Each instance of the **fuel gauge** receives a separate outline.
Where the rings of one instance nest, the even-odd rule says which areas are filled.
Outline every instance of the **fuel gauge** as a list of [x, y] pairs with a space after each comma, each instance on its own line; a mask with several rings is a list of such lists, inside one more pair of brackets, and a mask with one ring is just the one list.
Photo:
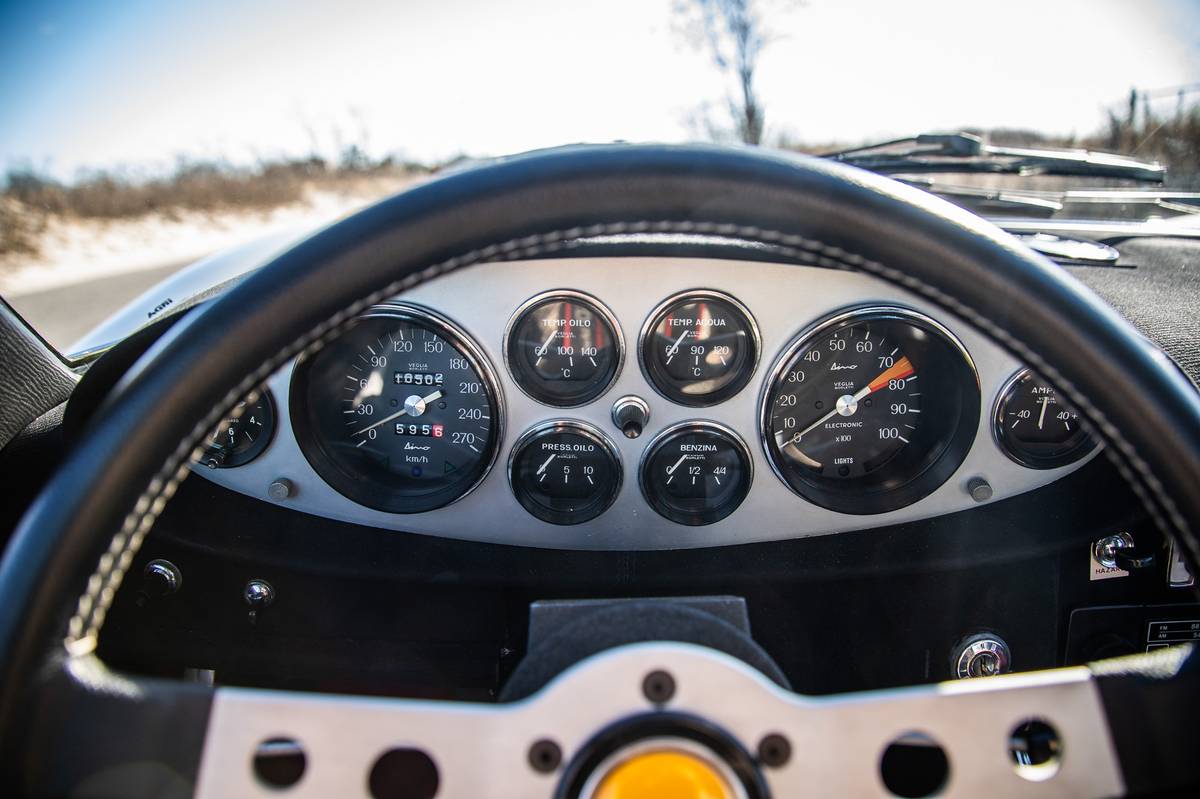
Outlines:
[[997, 442], [1007, 455], [1015, 461], [1030, 468], [1046, 469], [1064, 466], [1079, 460], [1094, 449], [1096, 442], [1082, 422], [1076, 410], [1060, 398], [1055, 388], [1026, 368], [1017, 373], [1001, 391], [994, 415], [994, 431]]
[[667, 428], [649, 445], [641, 467], [641, 485], [644, 496], [655, 511], [666, 518], [681, 524], [696, 526], [717, 522], [734, 512], [748, 494], [752, 475], [752, 464], [748, 449], [733, 431], [713, 423], [701, 422], [685, 422]]
[[593, 519], [609, 507], [620, 489], [622, 470], [616, 449], [598, 429], [580, 422], [563, 420], [546, 423], [528, 431], [515, 444], [509, 465], [510, 483], [518, 502], [534, 516], [550, 523], [562, 525], [578, 524]]

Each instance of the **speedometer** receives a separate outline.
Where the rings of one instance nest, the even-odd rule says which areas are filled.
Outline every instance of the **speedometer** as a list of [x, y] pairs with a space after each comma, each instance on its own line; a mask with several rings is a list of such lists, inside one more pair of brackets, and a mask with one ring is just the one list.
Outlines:
[[868, 514], [894, 510], [921, 499], [942, 484], [962, 462], [977, 431], [980, 399], [978, 381], [972, 362], [962, 345], [942, 326], [927, 317], [905, 309], [884, 307], [847, 312], [825, 321], [798, 337], [778, 360], [762, 402], [763, 445], [775, 471], [793, 491], [819, 505], [845, 513]]
[[462, 497], [482, 480], [495, 459], [501, 428], [501, 408], [495, 378], [479, 348], [448, 320], [423, 309], [400, 304], [376, 307], [355, 322], [353, 327], [314, 356], [298, 363], [292, 382], [292, 419], [301, 449], [317, 473], [343, 495], [363, 505], [393, 513], [415, 513], [439, 508]]

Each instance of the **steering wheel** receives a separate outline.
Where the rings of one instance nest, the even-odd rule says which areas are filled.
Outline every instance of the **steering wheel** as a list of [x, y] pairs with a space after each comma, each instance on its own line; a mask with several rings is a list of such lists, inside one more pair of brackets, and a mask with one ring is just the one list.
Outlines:
[[180, 483], [200, 438], [246, 394], [290, 358], [319, 350], [371, 304], [455, 270], [569, 250], [587, 237], [633, 233], [698, 234], [770, 246], [796, 263], [865, 272], [916, 294], [973, 325], [1056, 385], [1106, 442], [1108, 453], [1162, 529], [1174, 539], [1194, 571], [1200, 570], [1200, 394], [1115, 312], [1057, 267], [974, 215], [898, 183], [834, 163], [748, 149], [622, 145], [574, 147], [519, 156], [441, 178], [373, 206], [312, 236], [170, 330], [127, 375], [20, 525], [0, 567], [0, 738], [5, 784], [38, 795], [276, 795], [252, 765], [279, 742], [303, 771], [286, 796], [365, 795], [413, 796], [601, 796], [595, 779], [648, 741], [672, 739], [738, 796], [880, 793], [879, 754], [895, 736], [915, 730], [939, 743], [949, 766], [946, 794], [1021, 792], [1034, 786], [1014, 769], [1007, 742], [1015, 724], [1033, 716], [1045, 721], [1062, 743], [1056, 772], [1036, 788], [1076, 796], [1147, 792], [1191, 780], [1200, 682], [1188, 648], [1081, 667], [818, 700], [795, 696], [728, 654], [677, 642], [646, 642], [601, 653], [577, 664], [527, 700], [489, 705], [335, 696], [206, 686], [113, 673], [93, 653], [109, 607], [139, 546]]

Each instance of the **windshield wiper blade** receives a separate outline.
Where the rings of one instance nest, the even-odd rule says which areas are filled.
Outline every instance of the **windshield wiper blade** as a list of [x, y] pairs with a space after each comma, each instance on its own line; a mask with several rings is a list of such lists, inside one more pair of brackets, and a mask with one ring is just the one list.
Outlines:
[[826, 154], [821, 156], [882, 174], [953, 173], [982, 173], [1028, 175], [1074, 176], [1121, 179], [1149, 183], [1162, 183], [1166, 175], [1164, 166], [1156, 162], [1144, 161], [1114, 154], [1077, 149], [1042, 149], [1005, 147], [986, 144], [980, 137], [966, 133], [923, 134]]

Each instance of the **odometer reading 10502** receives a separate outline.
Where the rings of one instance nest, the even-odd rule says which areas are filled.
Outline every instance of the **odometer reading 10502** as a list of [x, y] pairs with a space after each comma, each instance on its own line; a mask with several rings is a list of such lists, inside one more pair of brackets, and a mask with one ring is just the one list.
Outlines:
[[430, 510], [456, 500], [477, 484], [495, 459], [500, 419], [496, 384], [478, 348], [456, 327], [427, 311], [405, 306], [384, 306], [363, 317], [345, 334], [297, 368], [293, 392], [293, 418], [301, 447], [313, 467], [333, 487], [355, 501], [387, 512], [408, 513]]
[[879, 308], [847, 313], [821, 324], [795, 341], [780, 359], [764, 400], [763, 417], [765, 446], [776, 471], [793, 490], [821, 505], [848, 513], [877, 513], [910, 504], [939, 486], [961, 462], [973, 437], [979, 414], [979, 389], [973, 367], [964, 349], [945, 329], [924, 316], [899, 308]]

